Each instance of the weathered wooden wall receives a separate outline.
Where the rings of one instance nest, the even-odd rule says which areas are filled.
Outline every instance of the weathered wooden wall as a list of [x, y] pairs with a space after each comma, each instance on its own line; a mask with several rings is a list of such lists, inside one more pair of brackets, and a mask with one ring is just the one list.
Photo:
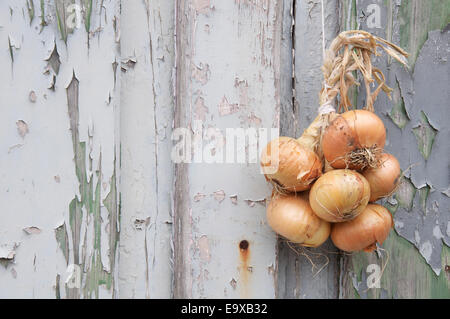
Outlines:
[[[358, 0], [154, 0], [130, 1], [112, 0], [4, 0], [0, 2], [0, 256], [0, 298], [22, 297], [31, 298], [255, 298], [359, 298], [450, 297], [449, 248], [450, 229], [448, 140], [450, 1]], [[226, 163], [226, 128], [268, 128], [278, 128], [281, 135], [298, 136], [315, 116], [321, 84], [322, 38], [326, 46], [340, 30], [362, 28], [393, 41], [411, 52], [409, 70], [383, 57], [376, 59], [394, 90], [392, 102], [380, 95], [375, 107], [388, 129], [387, 150], [399, 158], [405, 175], [401, 189], [384, 203], [395, 215], [395, 229], [383, 247], [390, 254], [379, 288], [367, 288], [371, 264], [385, 265], [387, 255], [364, 254], [342, 255], [329, 241], [320, 249], [293, 249], [271, 231], [265, 221], [265, 201], [271, 190], [259, 171], [258, 163]], [[192, 162], [174, 163], [174, 145], [188, 135], [196, 142], [204, 134], [203, 147], [194, 149]], [[354, 91], [354, 103], [363, 104], [365, 92]], [[233, 148], [237, 154], [248, 154], [249, 147]], [[205, 163], [221, 157], [224, 163]]]

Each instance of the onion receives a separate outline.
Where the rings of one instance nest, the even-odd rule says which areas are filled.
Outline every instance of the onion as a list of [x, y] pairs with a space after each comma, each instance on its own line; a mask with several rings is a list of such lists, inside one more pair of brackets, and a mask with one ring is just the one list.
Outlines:
[[361, 174], [352, 170], [342, 169], [340, 170], [331, 170], [320, 177], [311, 188], [309, 196], [310, 204], [314, 212], [321, 218], [330, 222], [342, 222], [353, 219], [365, 209], [370, 197], [370, 186], [366, 179]]
[[277, 233], [291, 241], [308, 247], [316, 247], [322, 244], [329, 236], [331, 227], [329, 223], [316, 216], [312, 210], [308, 202], [308, 194], [279, 194], [275, 193], [268, 205], [267, 210], [267, 217], [268, 223], [273, 230]]
[[263, 151], [261, 157], [261, 166], [267, 180], [270, 181], [279, 192], [291, 192], [302, 191], [310, 188], [313, 181], [322, 174], [322, 164], [317, 155], [311, 150], [303, 146], [295, 139], [288, 137], [279, 137], [268, 144]]
[[372, 112], [365, 110], [354, 110], [343, 113], [333, 121], [330, 124], [325, 131], [322, 138], [322, 150], [327, 161], [335, 168], [348, 168], [361, 170], [367, 167], [379, 167], [379, 159], [382, 150], [385, 144], [386, 132], [384, 125], [380, 118]]
[[342, 223], [334, 224], [332, 228], [331, 235], [332, 240], [336, 247], [347, 252], [353, 252], [362, 250], [369, 252], [376, 249], [376, 243], [382, 244], [388, 236], [391, 228], [393, 227], [393, 219], [391, 213], [383, 206], [376, 204], [369, 204], [361, 214], [353, 220]]
[[381, 162], [380, 167], [376, 168], [368, 168], [362, 173], [369, 183], [371, 191], [370, 202], [375, 201], [383, 197], [388, 196], [394, 191], [399, 182], [401, 174], [400, 166], [398, 161], [394, 156], [390, 154], [384, 153], [381, 157]]

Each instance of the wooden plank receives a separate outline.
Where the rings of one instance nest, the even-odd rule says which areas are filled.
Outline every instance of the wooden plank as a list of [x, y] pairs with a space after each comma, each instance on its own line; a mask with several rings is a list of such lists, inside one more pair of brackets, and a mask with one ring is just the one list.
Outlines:
[[0, 228], [0, 280], [4, 289], [0, 289], [0, 298], [77, 298], [114, 297], [117, 292], [117, 252], [118, 230], [116, 147], [115, 133], [118, 101], [115, 73], [111, 65], [118, 59], [115, 22], [118, 11], [118, 1], [88, 1], [75, 4], [71, 1], [0, 1], [0, 41], [3, 45], [0, 55], [0, 81], [1, 121], [0, 160], [2, 222]]
[[[383, 56], [374, 62], [385, 73], [388, 85], [394, 88], [392, 101], [381, 95], [375, 105], [376, 111], [384, 121], [388, 134], [386, 150], [398, 158], [405, 175], [402, 185], [394, 196], [382, 202], [395, 216], [395, 229], [383, 246], [390, 256], [383, 274], [379, 288], [368, 288], [371, 271], [368, 265], [375, 264], [381, 269], [386, 263], [386, 255], [379, 259], [373, 254], [356, 254], [345, 259], [342, 269], [341, 297], [382, 298], [450, 298], [450, 286], [448, 267], [450, 211], [448, 196], [449, 176], [448, 154], [450, 150], [446, 140], [449, 134], [447, 126], [449, 93], [447, 88], [450, 70], [448, 45], [450, 36], [447, 24], [450, 20], [450, 1], [404, 1], [400, 3], [393, 1], [345, 1], [342, 27], [347, 28], [352, 24], [399, 44], [412, 54], [409, 59], [410, 69], [406, 70]], [[363, 104], [365, 92], [359, 92], [356, 98], [359, 105]]]
[[[319, 106], [318, 95], [322, 85], [323, 78], [321, 69], [323, 48], [322, 39], [322, 8], [321, 1], [294, 1], [295, 6], [294, 43], [295, 54], [294, 59], [294, 73], [295, 79], [294, 83], [295, 99], [293, 111], [297, 123], [291, 126], [289, 131], [284, 130], [288, 135], [299, 137], [303, 131], [317, 115], [317, 110]], [[319, 248], [304, 248], [281, 241], [279, 251], [279, 298], [337, 298], [339, 282], [339, 253], [329, 240]], [[324, 16], [325, 46], [337, 35], [338, 23], [338, 2], [324, 1]], [[282, 131], [285, 124], [283, 120]]]
[[122, 223], [120, 241], [120, 297], [129, 298], [170, 298], [172, 294], [172, 219], [172, 194], [174, 167], [170, 157], [172, 144], [170, 138], [172, 133], [174, 98], [173, 86], [174, 48], [174, 1], [131, 1], [122, 6], [121, 15], [121, 59], [120, 63], [121, 97], [120, 133], [121, 147], [121, 215]]
[[[279, 128], [280, 90], [280, 64], [282, 1], [200, 1], [177, 1], [176, 35], [177, 77], [176, 85], [175, 144], [183, 143], [182, 134], [189, 136], [198, 130], [197, 123], [205, 132], [209, 127], [225, 136], [227, 128]], [[203, 160], [199, 163], [179, 163], [176, 167], [175, 212], [175, 276], [174, 297], [179, 298], [256, 297], [271, 298], [275, 296], [276, 270], [276, 237], [266, 224], [264, 199], [270, 195], [270, 188], [260, 173], [258, 163], [207, 163]], [[245, 154], [245, 147], [240, 149], [224, 147], [219, 144], [213, 146], [217, 155], [223, 150], [223, 156], [232, 151]], [[204, 156], [211, 156], [210, 149], [205, 148]], [[216, 141], [223, 141], [217, 134]], [[194, 153], [199, 157], [201, 150]], [[229, 143], [233, 138], [226, 138]], [[202, 142], [208, 144], [211, 140]]]

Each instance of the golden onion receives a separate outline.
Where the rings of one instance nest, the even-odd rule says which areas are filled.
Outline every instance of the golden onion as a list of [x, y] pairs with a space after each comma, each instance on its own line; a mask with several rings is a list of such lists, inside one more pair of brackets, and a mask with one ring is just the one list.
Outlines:
[[342, 250], [349, 252], [354, 252], [363, 250], [369, 252], [376, 249], [376, 243], [382, 244], [386, 240], [393, 225], [393, 219], [391, 213], [383, 206], [376, 204], [369, 204], [363, 212], [353, 220], [332, 225], [331, 238], [335, 246]]
[[279, 137], [268, 144], [262, 152], [260, 164], [263, 172], [267, 180], [273, 183], [277, 190], [283, 192], [292, 192], [303, 191], [309, 189], [313, 181], [322, 174], [322, 164], [317, 155], [311, 150], [301, 145], [296, 139], [288, 137]]
[[386, 132], [383, 122], [377, 115], [372, 112], [365, 110], [354, 110], [345, 112], [332, 121], [325, 131], [322, 138], [322, 151], [327, 161], [335, 168], [348, 168], [361, 170], [367, 167], [377, 167], [379, 164], [379, 158], [385, 144]]
[[322, 244], [329, 236], [331, 227], [329, 223], [316, 216], [312, 210], [308, 202], [308, 194], [280, 194], [274, 193], [267, 207], [267, 218], [269, 226], [277, 233], [291, 241], [307, 247], [316, 247]]
[[355, 171], [346, 169], [332, 170], [324, 174], [315, 182], [310, 191], [309, 198], [310, 204], [314, 212], [321, 218], [330, 222], [342, 222], [350, 220], [356, 217], [365, 209], [370, 197], [370, 187], [368, 182], [362, 175]]
[[398, 184], [400, 179], [401, 173], [400, 164], [394, 156], [390, 154], [384, 153], [381, 157], [381, 165], [377, 168], [368, 168], [362, 173], [369, 183], [371, 190], [370, 202], [373, 202], [383, 197], [388, 196], [394, 191]]

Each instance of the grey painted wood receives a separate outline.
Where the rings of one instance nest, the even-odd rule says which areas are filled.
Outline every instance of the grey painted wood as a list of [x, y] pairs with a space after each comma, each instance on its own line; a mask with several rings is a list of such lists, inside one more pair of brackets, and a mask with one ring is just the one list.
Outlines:
[[[293, 110], [296, 124], [292, 125], [281, 122], [282, 131], [292, 136], [299, 137], [301, 133], [317, 115], [318, 97], [323, 78], [321, 70], [322, 60], [322, 14], [321, 1], [295, 1], [294, 48], [294, 85], [295, 99]], [[280, 240], [278, 257], [279, 273], [279, 285], [278, 289], [280, 298], [334, 298], [338, 297], [339, 277], [339, 253], [329, 240], [319, 248], [302, 248]], [[338, 34], [338, 3], [333, 1], [325, 1], [324, 12], [325, 46]]]
[[[278, 128], [281, 135], [298, 137], [316, 115], [322, 78], [322, 9], [320, 0], [235, 0], [131, 1], [101, 0], [85, 1], [17, 1], [0, 1], [0, 81], [0, 179], [0, 297], [81, 298], [254, 297], [281, 298], [363, 298], [450, 297], [448, 266], [450, 228], [448, 143], [449, 23], [450, 1], [402, 1], [394, 0], [324, 1], [325, 45], [342, 29], [362, 28], [395, 42], [411, 52], [409, 71], [383, 56], [375, 60], [394, 89], [392, 102], [381, 94], [375, 107], [389, 131], [386, 150], [398, 157], [407, 177], [396, 195], [383, 203], [395, 213], [395, 230], [383, 246], [391, 254], [379, 289], [367, 289], [367, 266], [384, 262], [374, 254], [356, 254], [344, 257], [329, 242], [317, 249], [299, 249], [278, 238], [265, 222], [265, 202], [271, 191], [256, 163], [174, 163], [172, 154], [180, 136], [171, 136], [179, 128], [192, 135], [199, 121], [204, 131], [225, 133], [226, 128]], [[82, 5], [80, 25], [74, 27], [69, 20], [72, 3]], [[72, 274], [80, 274], [80, 286], [72, 287], [66, 280]], [[355, 102], [364, 104], [364, 91], [355, 93]], [[209, 155], [228, 150], [220, 142]]]
[[[282, 9], [282, 1], [178, 1], [177, 6], [177, 43], [176, 112], [175, 127], [180, 130], [187, 129], [189, 134], [196, 131], [197, 123], [206, 131], [208, 127], [225, 135], [226, 128], [278, 128], [280, 103], [280, 64]], [[258, 297], [273, 298], [275, 294], [276, 272], [276, 237], [266, 224], [264, 200], [270, 195], [270, 188], [259, 171], [259, 163], [203, 163], [176, 164], [175, 208], [175, 297], [213, 298], [218, 297]], [[215, 154], [226, 153], [231, 150], [220, 144], [215, 144]], [[246, 153], [245, 148], [239, 149], [232, 150]], [[217, 136], [215, 141], [223, 139]]]
[[121, 16], [121, 59], [119, 67], [121, 86], [120, 138], [121, 144], [121, 217], [119, 286], [121, 298], [170, 298], [172, 294], [173, 269], [171, 264], [173, 258], [172, 231], [173, 219], [172, 204], [174, 165], [170, 156], [172, 147], [171, 138], [174, 109], [174, 98], [173, 81], [175, 53], [174, 25], [175, 13], [175, 2], [165, 1], [128, 1], [122, 5]]

